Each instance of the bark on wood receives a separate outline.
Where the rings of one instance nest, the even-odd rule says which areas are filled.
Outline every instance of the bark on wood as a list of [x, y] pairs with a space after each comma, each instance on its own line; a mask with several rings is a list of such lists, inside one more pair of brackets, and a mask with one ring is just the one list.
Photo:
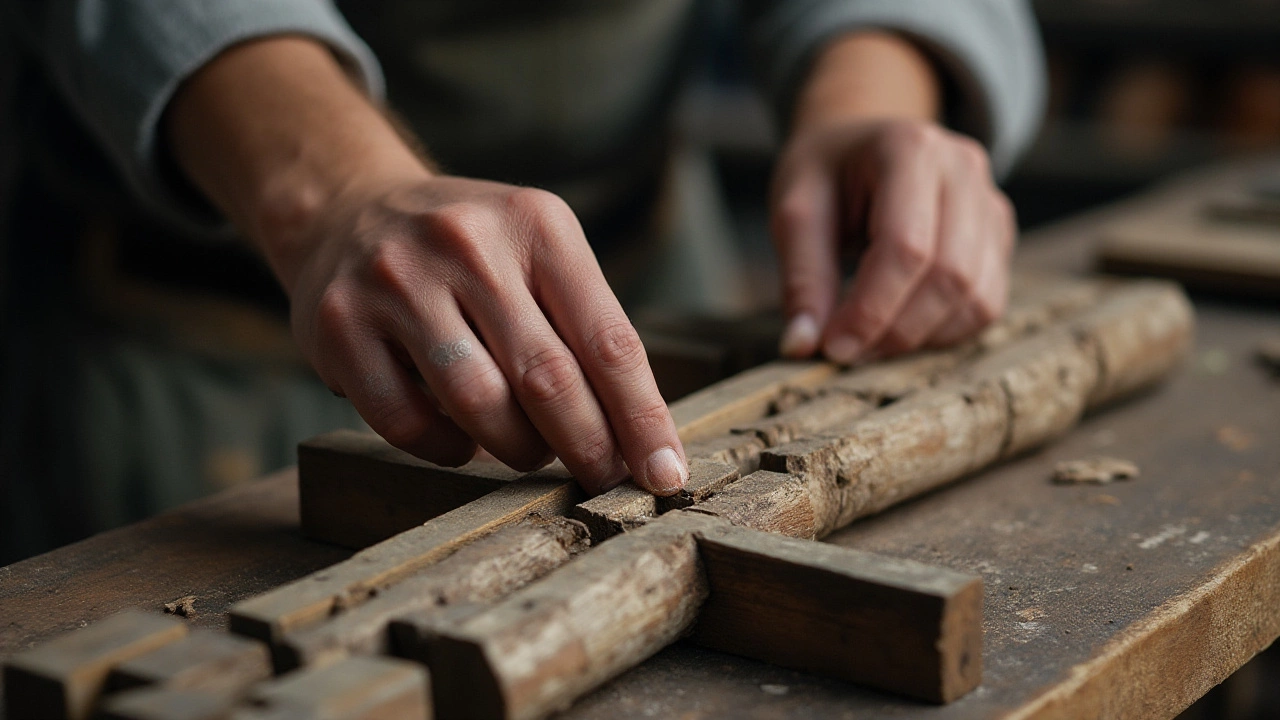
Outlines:
[[1187, 355], [1194, 338], [1194, 313], [1186, 297], [1174, 283], [1156, 281], [1125, 283], [1109, 292], [1100, 304], [1072, 319], [1071, 326], [1074, 331], [1092, 340], [1097, 350], [1100, 374], [1099, 380], [1087, 400], [1087, 408], [1095, 408], [1151, 385], [1169, 373]]
[[420, 665], [402, 660], [386, 658], [351, 657], [321, 668], [301, 670], [257, 686], [250, 693], [255, 702], [290, 712], [300, 711], [304, 716], [329, 720], [427, 720], [432, 717], [430, 701], [430, 680], [427, 672]]
[[444, 560], [394, 585], [363, 604], [340, 614], [328, 622], [285, 635], [278, 649], [282, 665], [287, 668], [328, 664], [350, 655], [385, 655], [390, 648], [388, 624], [393, 618], [419, 611], [434, 615], [457, 603], [478, 603], [492, 601], [546, 574], [588, 547], [587, 532], [579, 523], [560, 518], [545, 519], [534, 516], [517, 525], [505, 528], [460, 550]]
[[9, 659], [4, 668], [5, 716], [11, 720], [83, 720], [91, 716], [111, 670], [115, 665], [180, 639], [187, 634], [187, 626], [180, 620], [162, 615], [130, 610], [66, 634]]
[[690, 506], [705, 499], [738, 478], [738, 468], [726, 464], [694, 458], [690, 462], [690, 475], [685, 488], [674, 496], [658, 498], [629, 482], [576, 506], [569, 511], [570, 516], [586, 525], [590, 532], [592, 542], [598, 544], [613, 536], [640, 526], [668, 511]]
[[298, 447], [299, 485], [302, 530], [307, 537], [355, 549], [365, 548], [481, 497], [521, 475], [495, 462], [472, 462], [460, 468], [444, 468], [419, 459], [393, 447], [373, 433], [339, 430], [304, 441]]
[[356, 554], [346, 561], [233, 606], [229, 614], [231, 631], [275, 644], [288, 632], [322, 620], [336, 611], [363, 603], [371, 594], [419, 569], [435, 563], [467, 544], [518, 521], [535, 512], [549, 516], [562, 515], [583, 496], [577, 485], [562, 475], [540, 473], [508, 483], [493, 493]]
[[234, 695], [256, 682], [270, 677], [272, 669], [268, 649], [262, 643], [225, 633], [197, 629], [186, 637], [119, 664], [112, 669], [107, 685], [114, 691], [159, 684], [177, 690], [195, 690]]
[[698, 541], [709, 584], [709, 595], [695, 628], [694, 641], [707, 647], [870, 686], [933, 702], [948, 702], [970, 692], [981, 680], [982, 626], [982, 582], [980, 578], [911, 561], [894, 559], [835, 546], [794, 540], [734, 527], [699, 533]]
[[152, 686], [132, 689], [110, 696], [104, 700], [102, 710], [97, 716], [99, 720], [227, 720], [231, 715], [238, 701], [237, 695], [231, 694], [163, 686]]
[[653, 654], [689, 629], [707, 592], [693, 533], [722, 523], [716, 519], [677, 511], [614, 539], [444, 633], [428, 649], [436, 694], [436, 713], [441, 718], [536, 718], [568, 706], [574, 699]]
[[670, 409], [682, 442], [690, 442], [720, 435], [730, 430], [732, 426], [757, 420], [769, 412], [772, 402], [788, 388], [813, 388], [838, 371], [835, 365], [822, 362], [801, 362], [777, 361], [747, 371], [697, 392], [671, 405]]

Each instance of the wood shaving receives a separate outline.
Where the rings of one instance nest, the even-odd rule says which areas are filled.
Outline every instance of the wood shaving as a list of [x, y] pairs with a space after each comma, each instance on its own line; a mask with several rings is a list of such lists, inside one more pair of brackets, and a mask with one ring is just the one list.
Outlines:
[[1053, 481], [1062, 484], [1077, 484], [1081, 483], [1104, 484], [1119, 480], [1131, 479], [1139, 476], [1139, 467], [1130, 461], [1116, 458], [1099, 456], [1077, 460], [1060, 462], [1054, 467]]
[[197, 614], [194, 606], [198, 596], [192, 595], [188, 595], [164, 604], [164, 613], [177, 615], [186, 618], [194, 618]]

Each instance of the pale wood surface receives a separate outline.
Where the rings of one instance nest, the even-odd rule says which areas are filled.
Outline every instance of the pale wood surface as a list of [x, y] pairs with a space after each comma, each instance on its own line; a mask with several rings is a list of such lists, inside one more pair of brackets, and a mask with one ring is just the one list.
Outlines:
[[[986, 583], [985, 684], [947, 708], [925, 707], [848, 685], [682, 644], [671, 647], [579, 702], [568, 718], [681, 716], [724, 717], [1046, 717], [1096, 714], [1103, 707], [1114, 717], [1170, 717], [1280, 633], [1275, 582], [1280, 562], [1280, 447], [1268, 440], [1280, 434], [1280, 385], [1252, 360], [1259, 339], [1280, 330], [1280, 317], [1273, 308], [1196, 298], [1199, 325], [1194, 361], [1165, 388], [1090, 416], [1058, 443], [836, 533], [828, 541], [980, 574]], [[200, 596], [195, 625], [221, 627], [228, 604], [331, 564], [349, 553], [298, 539], [295, 480], [286, 473], [126, 529], [101, 536], [0, 570], [0, 656], [130, 606], [154, 608], [188, 593]], [[1124, 210], [1119, 207], [1025, 239], [1019, 261], [1025, 267], [1050, 270], [1087, 268], [1095, 229]], [[1048, 479], [1055, 463], [1101, 453], [1133, 460], [1143, 469], [1141, 478], [1100, 488], [1051, 485]]]

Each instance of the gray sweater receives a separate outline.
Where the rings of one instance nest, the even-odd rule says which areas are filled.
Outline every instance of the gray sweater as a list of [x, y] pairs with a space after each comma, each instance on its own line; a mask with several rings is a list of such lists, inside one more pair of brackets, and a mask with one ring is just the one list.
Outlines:
[[[181, 81], [225, 48], [246, 39], [280, 33], [302, 34], [326, 43], [372, 97], [387, 98], [449, 171], [554, 187], [584, 177], [599, 185], [626, 184], [627, 169], [648, 155], [682, 78], [687, 76], [702, 20], [717, 0], [368, 0], [331, 3], [324, 0], [4, 0], [27, 44], [36, 51], [48, 77], [134, 195], [150, 212], [187, 225], [215, 226], [219, 220], [177, 181], [158, 150], [157, 128], [164, 109]], [[988, 144], [997, 168], [1005, 171], [1034, 134], [1044, 101], [1043, 60], [1031, 13], [1021, 0], [743, 0], [731, 7], [741, 15], [756, 76], [783, 127], [796, 86], [816, 48], [835, 34], [865, 27], [903, 32], [927, 47], [947, 74], [952, 93], [950, 123]]]

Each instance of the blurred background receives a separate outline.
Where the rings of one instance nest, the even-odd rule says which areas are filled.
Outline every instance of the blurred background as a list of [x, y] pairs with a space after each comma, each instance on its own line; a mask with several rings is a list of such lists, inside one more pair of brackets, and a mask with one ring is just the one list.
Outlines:
[[[1047, 49], [1051, 89], [1047, 115], [1039, 139], [1004, 183], [1019, 212], [1025, 231], [1145, 189], [1176, 172], [1221, 160], [1280, 150], [1280, 0], [1041, 0], [1034, 3]], [[777, 306], [776, 284], [763, 204], [776, 142], [767, 109], [751, 87], [732, 13], [724, 12], [709, 44], [703, 72], [691, 82], [670, 122], [674, 150], [661, 200], [656, 240], [663, 248], [665, 270], [634, 304], [638, 326], [659, 336], [674, 311], [724, 317], [758, 313]], [[8, 231], [24, 149], [13, 129], [24, 109], [13, 101], [24, 69], [12, 38], [0, 25], [0, 298], [0, 337], [9, 338], [15, 262]], [[1191, 709], [1186, 718], [1259, 718], [1280, 716], [1280, 663], [1274, 650], [1259, 657]], [[281, 437], [282, 454], [242, 462], [225, 456], [190, 487], [115, 514], [109, 524], [128, 522], [171, 505], [268, 472], [285, 463], [296, 437]], [[25, 544], [0, 546], [0, 565], [104, 528], [104, 522], [70, 522]], [[0, 476], [1, 524], [25, 513], [13, 504], [12, 477]], [[10, 420], [15, 387], [0, 386], [0, 411]], [[772, 348], [777, 327], [761, 324], [760, 347]], [[0, 452], [13, 452], [13, 434], [0, 440]], [[741, 365], [764, 359], [753, 356], [734, 360]], [[56, 438], [46, 448], [58, 452]]]

